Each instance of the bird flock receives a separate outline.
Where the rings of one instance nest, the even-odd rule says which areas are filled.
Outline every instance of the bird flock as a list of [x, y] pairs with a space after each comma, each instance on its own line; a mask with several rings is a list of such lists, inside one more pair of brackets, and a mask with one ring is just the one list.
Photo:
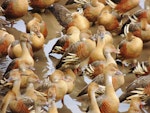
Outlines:
[[[81, 109], [82, 113], [118, 113], [120, 104], [125, 103], [131, 104], [127, 110], [127, 113], [147, 113], [150, 105], [150, 56], [147, 56], [147, 61], [139, 61], [140, 56], [142, 56], [146, 44], [148, 44], [150, 40], [150, 11], [149, 7], [141, 8], [140, 5], [140, 0], [69, 0], [65, 1], [59, 0], [7, 0], [1, 2], [0, 13], [1, 11], [1, 15], [7, 19], [0, 18], [0, 58], [10, 57], [11, 61], [3, 72], [0, 77], [0, 97], [2, 98], [0, 102], [0, 113], [60, 113], [56, 104], [60, 101], [64, 106], [65, 96], [66, 95], [73, 93], [76, 86], [76, 81], [85, 82], [80, 79], [87, 76], [91, 81], [80, 90], [76, 97], [81, 99], [86, 97], [87, 102], [85, 110]], [[51, 13], [62, 28], [60, 32], [61, 35], [58, 39], [51, 49], [49, 49], [49, 58], [56, 56], [53, 54], [60, 54], [61, 58], [57, 59], [57, 62], [54, 62], [54, 71], [47, 76], [39, 75], [35, 66], [35, 54], [44, 49], [44, 44], [51, 40], [49, 37], [49, 29], [47, 26], [48, 21], [44, 21], [41, 15], [43, 13]], [[14, 34], [9, 32], [8, 28], [13, 28], [15, 22], [29, 14], [32, 18], [25, 22], [26, 32], [20, 31], [17, 39]], [[116, 93], [123, 85], [127, 84], [126, 77], [131, 76], [135, 78], [125, 87], [125, 89], [119, 97]], [[116, 39], [120, 40], [116, 44]], [[149, 1], [145, 0], [145, 4]], [[148, 47], [148, 54], [149, 52], [149, 45]]]

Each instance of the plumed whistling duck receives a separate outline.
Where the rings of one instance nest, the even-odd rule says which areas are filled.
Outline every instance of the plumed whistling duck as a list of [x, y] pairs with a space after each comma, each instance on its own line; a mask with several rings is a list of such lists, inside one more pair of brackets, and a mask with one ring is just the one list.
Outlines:
[[121, 0], [116, 4], [110, 0], [106, 0], [106, 3], [116, 10], [121, 13], [124, 13], [138, 6], [140, 1], [141, 0]]
[[58, 113], [57, 107], [55, 102], [56, 94], [56, 87], [54, 85], [50, 87], [48, 91], [48, 102], [49, 104], [48, 113]]
[[22, 50], [22, 54], [21, 57], [17, 58], [12, 60], [10, 64], [8, 66], [3, 76], [5, 79], [5, 77], [7, 73], [8, 72], [12, 69], [19, 68], [21, 66], [23, 66], [25, 68], [33, 68], [34, 66], [34, 60], [29, 51], [27, 47], [27, 43], [26, 45], [29, 35], [25, 33], [21, 33], [20, 38], [20, 42]]
[[131, 99], [130, 106], [127, 112], [128, 113], [134, 113], [132, 112], [137, 113], [142, 113], [142, 110], [140, 108], [141, 103], [141, 99], [139, 97], [135, 97]]
[[67, 8], [60, 4], [56, 3], [54, 4], [52, 5], [54, 6], [49, 7], [50, 11], [53, 13], [57, 20], [60, 24], [61, 25], [66, 29], [70, 27], [70, 26], [74, 26], [78, 27], [81, 31], [87, 29], [85, 30], [89, 29], [90, 25], [90, 23], [87, 19], [87, 18], [83, 16], [83, 15], [78, 12], [73, 12], [73, 13], [67, 9]]
[[143, 42], [147, 42], [150, 41], [149, 34], [150, 28], [150, 24], [149, 26], [148, 22], [146, 18], [142, 18], [140, 21], [140, 22], [131, 23], [126, 25], [124, 29], [124, 31], [128, 33], [128, 32], [132, 32], [133, 34], [134, 35], [142, 39]]
[[96, 46], [95, 41], [94, 41], [90, 39], [87, 39], [83, 41], [79, 41], [71, 45], [64, 54], [57, 65], [56, 66], [57, 70], [58, 68], [62, 69], [66, 68], [70, 68], [74, 69], [78, 67], [75, 66], [78, 66], [80, 62], [86, 59], [90, 54], [95, 47]]
[[105, 88], [106, 86], [104, 95], [98, 97], [97, 100], [101, 113], [116, 113], [118, 112], [119, 104], [119, 102], [120, 104], [119, 99], [116, 94], [112, 83], [112, 74], [114, 74], [118, 72], [118, 69], [117, 69], [110, 64], [106, 67], [105, 66], [104, 73], [105, 86]]
[[66, 50], [71, 44], [75, 43], [80, 40], [80, 31], [76, 26], [72, 26], [68, 28], [66, 34], [67, 35], [64, 35], [58, 39], [54, 46], [53, 47], [50, 53], [48, 54], [54, 53], [63, 54]]
[[91, 0], [90, 3], [84, 4], [83, 8], [84, 6], [83, 12], [84, 16], [91, 22], [95, 22], [94, 23], [97, 21], [97, 17], [98, 17], [101, 11], [104, 7], [105, 5], [97, 0]]
[[28, 9], [28, 0], [6, 0], [6, 2], [5, 0], [1, 6], [2, 11], [4, 14], [6, 18], [18, 18], [23, 16], [27, 13]]
[[32, 45], [33, 52], [35, 52], [43, 48], [44, 42], [45, 44], [45, 39], [43, 35], [40, 31], [40, 26], [36, 25], [32, 25], [32, 27], [30, 28], [30, 32], [29, 36], [30, 34], [29, 39], [31, 41], [31, 45]]
[[128, 103], [128, 99], [129, 101], [132, 97], [136, 97], [131, 95], [137, 94], [137, 91], [133, 92], [135, 90], [139, 90], [140, 92], [140, 89], [147, 89], [147, 92], [149, 92], [150, 75], [146, 75], [148, 76], [141, 76], [138, 78], [137, 78], [130, 83], [127, 87], [123, 94], [119, 97], [120, 102], [126, 101], [125, 102], [127, 101]]
[[134, 59], [138, 58], [140, 56], [143, 49], [143, 42], [140, 38], [135, 36], [131, 33], [128, 33], [125, 39], [120, 42], [119, 46], [120, 52], [117, 56], [118, 59], [119, 57], [123, 60]]
[[37, 9], [44, 9], [48, 7], [56, 1], [54, 0], [35, 0], [37, 1], [33, 0], [30, 0], [30, 3], [29, 4], [32, 8]]
[[29, 113], [29, 110], [28, 109], [21, 100], [19, 102], [18, 100], [21, 94], [20, 95], [20, 90], [21, 78], [19, 69], [14, 69], [9, 73], [11, 74], [9, 80], [9, 81], [13, 81], [13, 85], [12, 90], [9, 91], [4, 98], [1, 105], [1, 113], [6, 113], [7, 108], [9, 105], [10, 110], [15, 111], [20, 111], [15, 113], [18, 113], [22, 111], [24, 113]]
[[99, 16], [98, 15], [97, 23], [98, 25], [102, 25], [105, 26], [106, 30], [111, 31], [118, 29], [119, 29], [120, 25], [121, 27], [120, 22], [120, 18], [117, 14], [117, 16], [114, 14], [113, 13], [112, 8], [109, 6], [105, 6], [102, 10]]
[[2, 30], [0, 30], [0, 57], [6, 56], [8, 54], [7, 51], [8, 48], [10, 44], [14, 41], [15, 41], [15, 37], [7, 32]]
[[[119, 67], [116, 67], [116, 65], [112, 63], [113, 64], [109, 64], [113, 66], [112, 67], [116, 68], [116, 70], [118, 69], [118, 72], [112, 75], [112, 83], [115, 90], [116, 91], [123, 85], [125, 81], [124, 76], [124, 74], [117, 68]], [[92, 78], [92, 82], [94, 82], [100, 85], [105, 87], [104, 84], [105, 86], [104, 75], [102, 71], [101, 73], [97, 75], [93, 80]], [[90, 84], [87, 85], [82, 89], [78, 95], [79, 96], [80, 96], [87, 93], [87, 88], [89, 85]], [[103, 67], [103, 71], [105, 68], [106, 67]], [[103, 91], [102, 93], [104, 93]], [[105, 91], [105, 88], [104, 89]]]
[[44, 36], [46, 38], [48, 34], [48, 31], [47, 26], [45, 22], [42, 18], [38, 13], [34, 13], [33, 16], [33, 18], [27, 23], [26, 27], [26, 31], [29, 32], [30, 32], [31, 27], [34, 25], [39, 25], [40, 27], [40, 31]]
[[[18, 40], [16, 40], [12, 42], [9, 46], [7, 50], [8, 52], [8, 56], [12, 59], [14, 59], [20, 57], [22, 53], [22, 49], [20, 43], [20, 41]], [[28, 42], [27, 41], [27, 46], [30, 52], [31, 56], [33, 56], [33, 52], [31, 44]]]
[[101, 113], [99, 107], [97, 103], [95, 92], [99, 89], [99, 85], [93, 82], [89, 84], [91, 85], [88, 86], [88, 97], [89, 95], [91, 106], [90, 104], [89, 111], [86, 113]]
[[63, 79], [64, 79], [64, 73], [60, 70], [56, 70], [49, 76], [49, 80], [55, 85], [56, 89], [56, 101], [62, 100], [63, 103], [63, 99], [65, 95], [66, 93], [67, 95], [68, 87], [66, 83]]

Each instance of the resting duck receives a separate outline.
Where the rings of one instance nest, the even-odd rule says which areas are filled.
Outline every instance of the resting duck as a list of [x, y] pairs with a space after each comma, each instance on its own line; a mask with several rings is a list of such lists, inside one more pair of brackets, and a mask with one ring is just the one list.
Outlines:
[[104, 7], [105, 5], [97, 0], [91, 0], [90, 3], [87, 3], [83, 5], [83, 9], [84, 7], [83, 11], [83, 15], [91, 22], [95, 23], [97, 21], [97, 17], [98, 17], [101, 11]]
[[25, 68], [32, 68], [33, 70], [34, 64], [34, 60], [29, 51], [27, 47], [27, 43], [26, 45], [29, 35], [25, 33], [21, 33], [20, 38], [20, 42], [22, 50], [22, 54], [21, 57], [17, 58], [12, 60], [10, 64], [8, 66], [4, 74], [3, 73], [3, 77], [5, 77], [7, 73], [8, 72], [13, 69], [18, 68], [21, 66], [23, 66]]
[[102, 10], [99, 16], [98, 15], [97, 23], [98, 25], [102, 25], [107, 29], [105, 30], [112, 31], [118, 29], [120, 29], [121, 24], [120, 21], [120, 17], [118, 15], [116, 16], [113, 11], [111, 7], [107, 6], [105, 6]]
[[54, 86], [55, 84], [56, 90], [56, 101], [62, 100], [63, 103], [63, 99], [66, 94], [67, 94], [68, 88], [68, 87], [65, 81], [64, 80], [64, 73], [60, 70], [56, 70], [49, 76], [49, 80], [53, 83]]
[[[22, 53], [22, 49], [20, 43], [20, 41], [18, 40], [16, 40], [12, 42], [9, 46], [7, 50], [8, 54], [8, 56], [12, 59], [14, 59], [20, 57]], [[29, 50], [32, 57], [33, 57], [33, 52], [31, 44], [28, 42], [27, 43], [27, 47]]]
[[94, 41], [90, 39], [86, 39], [86, 40], [79, 41], [71, 45], [63, 55], [59, 62], [56, 66], [57, 70], [58, 68], [62, 69], [69, 68], [73, 69], [77, 68], [80, 63], [87, 58], [95, 47], [96, 46], [95, 41]]
[[34, 13], [32, 16], [34, 17], [26, 24], [26, 31], [29, 33], [32, 26], [35, 25], [39, 25], [40, 27], [40, 31], [46, 39], [46, 36], [47, 38], [48, 32], [47, 26], [45, 22], [42, 18], [38, 13]]
[[30, 0], [30, 1], [29, 5], [34, 9], [39, 10], [47, 8], [52, 4], [56, 1], [54, 0], [45, 0], [47, 1], [43, 0], [35, 0], [37, 1], [33, 0]]
[[58, 39], [54, 46], [53, 47], [50, 53], [48, 54], [54, 53], [63, 54], [66, 50], [71, 44], [75, 43], [80, 40], [80, 31], [76, 26], [72, 26], [68, 28], [66, 32], [66, 35], [64, 35]]
[[124, 60], [135, 59], [139, 57], [140, 56], [143, 49], [143, 42], [140, 38], [135, 36], [131, 33], [128, 33], [125, 39], [120, 42], [119, 46], [120, 52], [117, 56], [117, 58]]
[[35, 52], [36, 52], [43, 48], [44, 42], [45, 44], [45, 39], [43, 35], [40, 31], [40, 26], [36, 25], [32, 25], [31, 29], [30, 27], [29, 40], [31, 41], [31, 45], [34, 53]]
[[112, 8], [116, 10], [120, 13], [125, 13], [130, 10], [138, 6], [140, 1], [138, 0], [121, 0], [116, 4], [110, 0], [106, 0], [106, 3], [112, 7]]
[[78, 27], [81, 31], [84, 30], [86, 30], [90, 28], [90, 23], [87, 19], [87, 18], [83, 16], [83, 15], [78, 12], [73, 12], [73, 13], [70, 11], [64, 6], [60, 4], [56, 3], [49, 7], [50, 10], [56, 18], [57, 20], [60, 24], [61, 25], [66, 29], [70, 27], [70, 26], [74, 26]]
[[104, 75], [105, 87], [106, 87], [105, 90], [104, 95], [97, 97], [97, 100], [101, 113], [116, 113], [118, 112], [119, 104], [119, 102], [120, 104], [119, 99], [116, 94], [112, 83], [112, 74], [117, 73], [118, 68], [116, 71], [116, 67], [115, 69], [112, 65], [107, 65], [109, 66], [105, 67], [104, 71]]
[[9, 105], [9, 107], [12, 112], [15, 111], [19, 111], [25, 113], [29, 113], [29, 111], [27, 107], [28, 106], [25, 106], [23, 102], [20, 100], [18, 101], [19, 98], [21, 94], [20, 95], [20, 90], [21, 78], [19, 69], [13, 69], [10, 73], [11, 75], [9, 79], [10, 82], [12, 79], [13, 83], [13, 86], [11, 90], [6, 94], [1, 104], [1, 113], [6, 113], [7, 108]]
[[132, 32], [133, 34], [134, 35], [142, 39], [143, 42], [147, 42], [150, 41], [149, 34], [150, 28], [150, 24], [149, 26], [148, 22], [146, 18], [142, 18], [144, 19], [140, 19], [142, 20], [139, 22], [127, 24], [124, 29], [124, 31], [128, 33], [128, 32]]
[[8, 54], [7, 51], [8, 48], [11, 43], [15, 41], [15, 37], [11, 34], [8, 33], [8, 32], [1, 30], [0, 31], [0, 57], [6, 56]]
[[101, 113], [99, 107], [97, 103], [96, 96], [95, 92], [99, 89], [99, 85], [93, 82], [89, 84], [91, 85], [88, 86], [88, 95], [90, 100], [91, 106], [90, 104], [89, 109], [87, 113]]
[[28, 9], [28, 0], [7, 0], [9, 1], [4, 1], [1, 6], [1, 9], [4, 14], [5, 17], [11, 19], [12, 18], [16, 18], [23, 17], [26, 13], [27, 15]]

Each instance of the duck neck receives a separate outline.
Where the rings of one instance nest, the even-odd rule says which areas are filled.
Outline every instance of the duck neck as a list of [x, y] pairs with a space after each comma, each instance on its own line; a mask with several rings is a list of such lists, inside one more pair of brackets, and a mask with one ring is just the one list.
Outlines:
[[21, 80], [19, 79], [20, 80], [16, 80], [14, 81], [12, 90], [16, 95], [16, 97], [19, 97], [20, 95], [20, 88]]
[[105, 84], [106, 88], [105, 93], [106, 95], [110, 95], [115, 94], [115, 92], [112, 82], [112, 76], [107, 74], [105, 76]]
[[107, 52], [103, 55], [105, 55], [107, 64], [108, 64], [112, 63], [117, 65], [115, 61], [110, 52]]
[[26, 57], [30, 55], [29, 51], [26, 45], [26, 42], [21, 42], [22, 52], [22, 56], [25, 56]]
[[[90, 96], [91, 106], [90, 106], [90, 110], [92, 110], [93, 112], [95, 111], [95, 113], [100, 113], [100, 111], [95, 97], [95, 91], [91, 91], [89, 96]], [[94, 111], [93, 110], [94, 110]]]

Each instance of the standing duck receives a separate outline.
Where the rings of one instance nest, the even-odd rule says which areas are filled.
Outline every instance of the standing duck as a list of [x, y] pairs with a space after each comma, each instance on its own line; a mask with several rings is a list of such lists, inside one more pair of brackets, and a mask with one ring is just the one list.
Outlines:
[[0, 57], [6, 56], [8, 54], [7, 51], [8, 48], [11, 43], [15, 41], [15, 37], [11, 34], [8, 33], [8, 32], [1, 30], [0, 31]]
[[106, 67], [105, 66], [104, 73], [105, 86], [105, 88], [106, 86], [104, 95], [98, 97], [97, 100], [101, 113], [118, 113], [119, 104], [119, 102], [120, 104], [119, 99], [116, 94], [112, 83], [112, 74], [117, 73], [118, 68], [116, 71], [116, 67], [115, 69], [111, 64], [109, 65]]
[[13, 69], [18, 68], [21, 66], [25, 66], [25, 68], [32, 68], [33, 70], [34, 64], [34, 60], [29, 51], [27, 47], [27, 43], [26, 45], [29, 35], [25, 33], [21, 33], [20, 38], [20, 42], [21, 40], [20, 44], [21, 42], [22, 53], [21, 57], [17, 58], [12, 60], [10, 64], [8, 66], [4, 74], [3, 75], [4, 79], [7, 73], [8, 72]]
[[99, 85], [93, 82], [89, 84], [91, 85], [88, 86], [88, 97], [89, 95], [91, 106], [90, 104], [89, 111], [86, 113], [101, 113], [99, 107], [97, 103], [95, 92], [99, 89]]
[[1, 9], [4, 14], [5, 17], [10, 19], [11, 18], [16, 18], [23, 17], [26, 13], [27, 15], [28, 9], [28, 0], [7, 0], [3, 2], [1, 6]]
[[128, 33], [126, 37], [126, 39], [122, 40], [119, 45], [120, 52], [117, 56], [117, 58], [121, 58], [123, 60], [135, 59], [139, 57], [140, 56], [143, 49], [143, 41], [139, 38], [135, 36], [131, 33]]
[[138, 0], [118, 0], [120, 1], [116, 4], [110, 0], [106, 0], [106, 3], [112, 7], [112, 8], [116, 10], [120, 13], [125, 13], [130, 10], [138, 6], [140, 1]]
[[34, 17], [26, 24], [26, 31], [29, 32], [30, 32], [31, 27], [34, 25], [39, 25], [40, 27], [40, 31], [46, 39], [46, 36], [47, 38], [48, 32], [47, 26], [45, 22], [42, 18], [38, 13], [34, 13], [32, 16]]

